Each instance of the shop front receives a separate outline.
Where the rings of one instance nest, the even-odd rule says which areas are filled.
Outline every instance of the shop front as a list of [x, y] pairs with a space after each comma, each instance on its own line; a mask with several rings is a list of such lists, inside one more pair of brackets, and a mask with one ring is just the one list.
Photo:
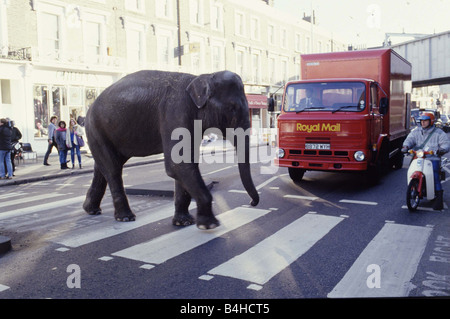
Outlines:
[[107, 87], [119, 79], [119, 74], [102, 74], [73, 71], [34, 69], [32, 73], [31, 80], [32, 101], [31, 101], [33, 117], [32, 123], [27, 124], [33, 128], [32, 144], [34, 149], [39, 153], [44, 153], [47, 147], [48, 131], [49, 120], [53, 116], [57, 116], [59, 120], [65, 121], [68, 127], [70, 119], [74, 119], [82, 125], [84, 125], [84, 121], [87, 111], [99, 94]]
[[252, 144], [256, 144], [260, 145], [269, 143], [270, 139], [270, 131], [268, 123], [267, 100], [267, 96], [260, 94], [246, 94], [247, 99], [249, 108], [249, 113], [251, 125], [251, 138]]

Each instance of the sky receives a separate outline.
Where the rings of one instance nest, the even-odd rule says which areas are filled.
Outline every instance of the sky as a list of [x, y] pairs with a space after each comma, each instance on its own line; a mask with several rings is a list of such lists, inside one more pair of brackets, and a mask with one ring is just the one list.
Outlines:
[[[274, 0], [275, 8], [303, 17], [303, 13], [311, 15], [311, 8], [314, 10], [317, 24], [326, 29], [330, 30], [346, 44], [361, 45], [372, 47], [381, 46], [385, 37], [385, 33], [409, 33], [432, 34], [450, 30], [450, 0]], [[411, 37], [398, 37], [391, 37], [392, 43], [398, 43], [414, 39]]]

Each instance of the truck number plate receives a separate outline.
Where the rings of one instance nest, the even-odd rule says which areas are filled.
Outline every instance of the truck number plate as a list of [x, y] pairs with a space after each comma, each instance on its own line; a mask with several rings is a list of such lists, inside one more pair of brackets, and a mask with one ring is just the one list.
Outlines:
[[330, 144], [326, 144], [312, 143], [306, 143], [305, 145], [305, 149], [312, 150], [330, 150]]

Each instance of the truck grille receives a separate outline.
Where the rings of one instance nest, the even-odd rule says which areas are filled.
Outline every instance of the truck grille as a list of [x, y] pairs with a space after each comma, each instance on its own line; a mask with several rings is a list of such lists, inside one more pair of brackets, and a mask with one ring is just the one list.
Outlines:
[[345, 157], [349, 156], [348, 151], [341, 151], [321, 150], [289, 150], [289, 154], [294, 157], [304, 155], [310, 155], [317, 156], [315, 155], [324, 156], [330, 156]]

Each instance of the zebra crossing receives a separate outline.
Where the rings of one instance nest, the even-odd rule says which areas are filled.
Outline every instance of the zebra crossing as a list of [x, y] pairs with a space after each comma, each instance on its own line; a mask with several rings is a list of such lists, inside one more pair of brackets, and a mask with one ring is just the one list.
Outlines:
[[[345, 274], [328, 294], [327, 298], [368, 297], [407, 297], [412, 287], [411, 282], [416, 272], [433, 228], [399, 224], [387, 221], [364, 249]], [[94, 216], [82, 215], [81, 206], [85, 197], [62, 192], [40, 195], [17, 192], [0, 194], [0, 230], [11, 227], [11, 220], [14, 220], [14, 227], [29, 226], [28, 230], [45, 226], [31, 226], [33, 221], [62, 207], [70, 207], [77, 219], [96, 220], [100, 217], [100, 222], [86, 223], [79, 227], [67, 227], [62, 231], [57, 231], [47, 240], [57, 246], [58, 253], [70, 250], [82, 249], [87, 245], [132, 231], [140, 227], [156, 223], [173, 216], [173, 201], [163, 201], [155, 207], [150, 207], [145, 198], [131, 198], [131, 206], [141, 211], [136, 221], [129, 223], [114, 223], [112, 216]], [[337, 226], [347, 222], [350, 217], [344, 215], [336, 216], [310, 211], [300, 216], [244, 251], [206, 271], [198, 280], [214, 282], [215, 277], [230, 278], [247, 282], [247, 289], [262, 290], [266, 284], [310, 250], [320, 241], [325, 239]], [[137, 262], [136, 267], [150, 270], [219, 238], [232, 241], [234, 237], [226, 235], [264, 217], [276, 218], [277, 210], [273, 208], [266, 209], [240, 206], [217, 215], [222, 225], [215, 229], [203, 231], [193, 227], [181, 228], [111, 253], [107, 256], [92, 257], [106, 261], [121, 258]], [[383, 275], [380, 287], [369, 287], [368, 278], [370, 274], [367, 270], [370, 265], [378, 265]], [[106, 197], [104, 206], [112, 209], [111, 198]], [[28, 206], [20, 208], [15, 207], [20, 203]]]

